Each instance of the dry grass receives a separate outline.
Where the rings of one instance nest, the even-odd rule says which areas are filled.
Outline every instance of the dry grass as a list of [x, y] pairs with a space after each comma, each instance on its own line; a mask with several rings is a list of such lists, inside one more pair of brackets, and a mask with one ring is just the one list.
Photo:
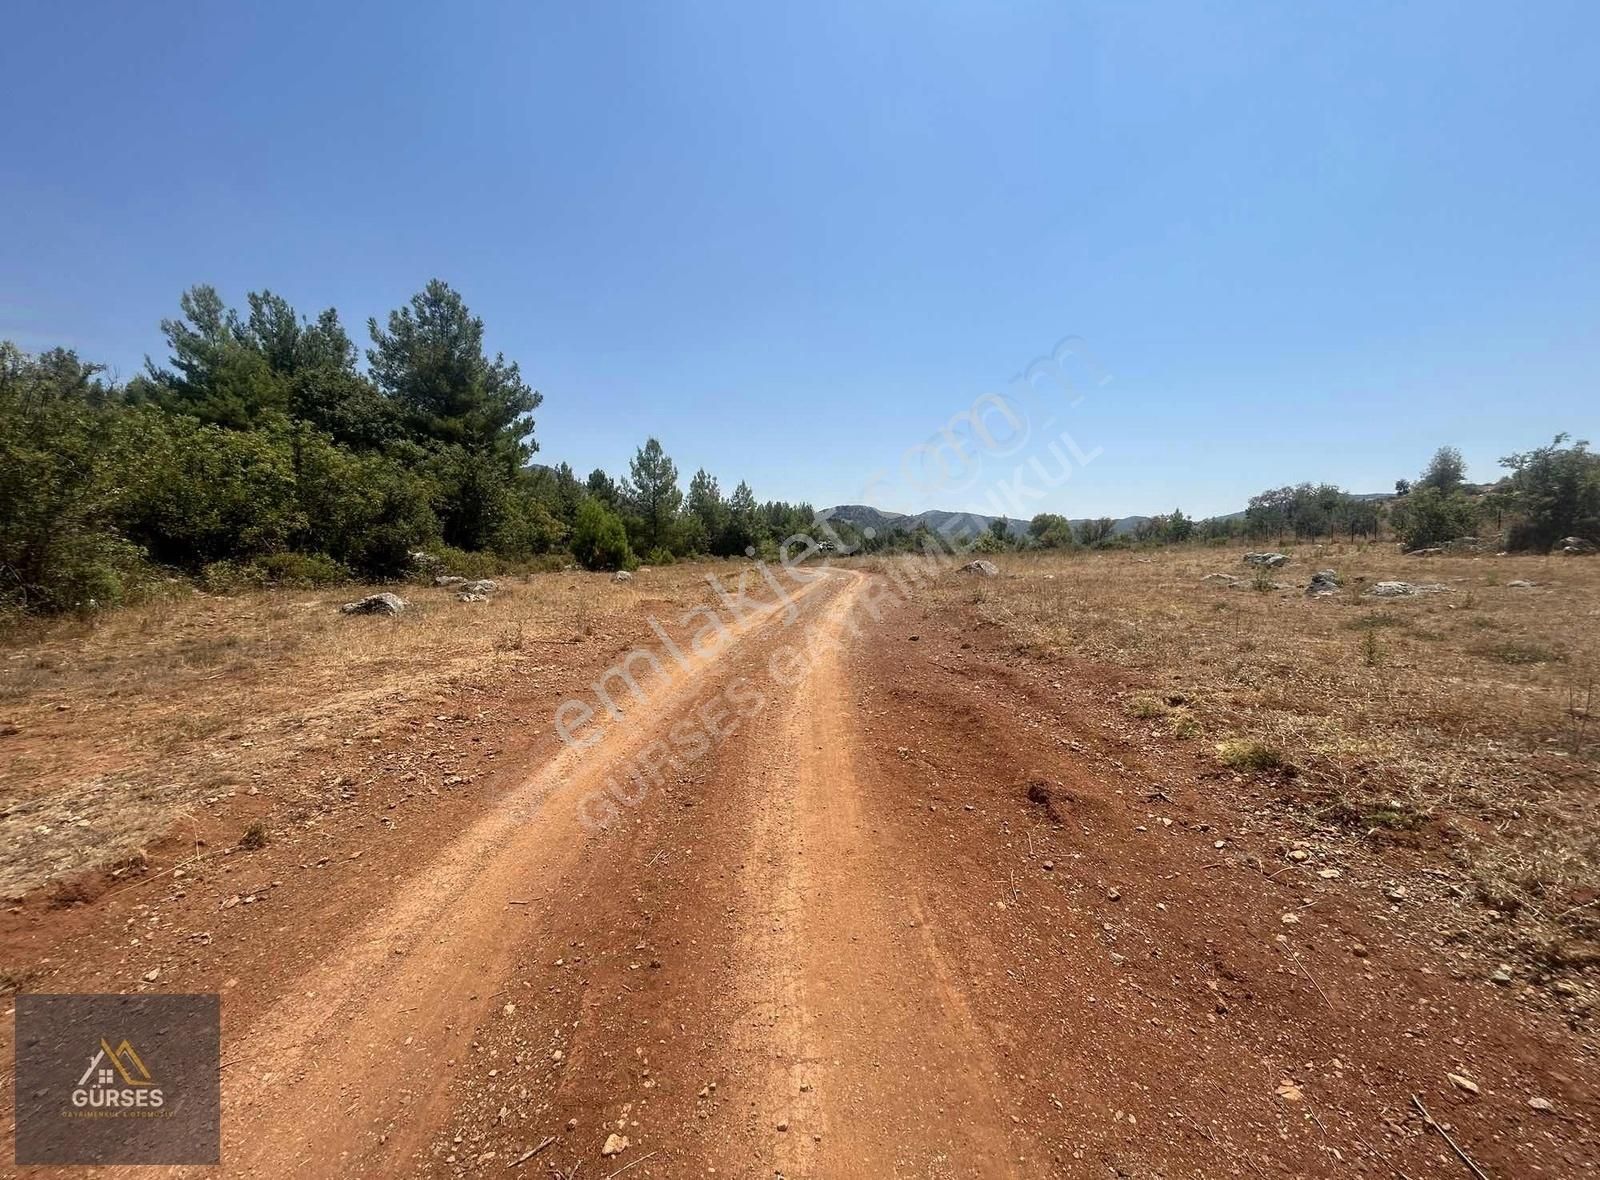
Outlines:
[[[952, 574], [929, 591], [950, 606], [964, 605], [1005, 628], [1035, 655], [1071, 654], [1139, 671], [1153, 688], [1123, 703], [1126, 713], [1217, 744], [1216, 760], [1243, 773], [1280, 773], [1284, 793], [1325, 829], [1360, 837], [1430, 829], [1441, 835], [1476, 894], [1510, 930], [1500, 931], [1532, 958], [1554, 967], [1600, 960], [1600, 831], [1593, 822], [1600, 734], [1591, 712], [1600, 678], [1600, 560], [1530, 557], [1403, 557], [1388, 546], [1297, 547], [1291, 565], [1271, 573], [1282, 589], [1260, 589], [1237, 549], [1174, 549], [1150, 553], [1020, 554], [996, 559], [1004, 576], [995, 580]], [[1382, 600], [1364, 592], [1384, 580], [1443, 583], [1452, 593]], [[1345, 588], [1331, 598], [1307, 599], [1302, 592], [1313, 570], [1336, 568]], [[1233, 574], [1241, 585], [1201, 581], [1209, 573]], [[1512, 580], [1532, 581], [1534, 589], [1509, 587]]]
[[342, 616], [336, 606], [368, 590], [266, 591], [223, 597], [196, 594], [163, 599], [83, 621], [61, 620], [9, 635], [0, 646], [0, 879], [0, 896], [15, 896], [55, 876], [107, 863], [163, 836], [188, 813], [267, 779], [294, 778], [299, 759], [383, 733], [397, 709], [516, 673], [534, 678], [559, 655], [606, 643], [641, 633], [646, 614], [708, 599], [703, 567], [680, 566], [650, 571], [624, 584], [602, 575], [569, 571], [505, 581], [487, 603], [459, 603], [453, 590], [402, 587], [411, 608], [397, 618]]

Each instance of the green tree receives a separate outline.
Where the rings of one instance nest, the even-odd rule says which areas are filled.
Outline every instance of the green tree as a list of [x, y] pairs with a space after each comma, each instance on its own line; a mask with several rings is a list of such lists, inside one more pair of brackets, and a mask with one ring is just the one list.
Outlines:
[[134, 400], [155, 401], [170, 409], [228, 429], [250, 429], [272, 414], [284, 414], [289, 410], [290, 394], [286, 374], [274, 370], [269, 358], [212, 286], [201, 284], [187, 290], [180, 298], [181, 318], [160, 321], [170, 351], [169, 368], [159, 367], [147, 357], [145, 374], [134, 382], [129, 392]]
[[493, 455], [509, 473], [535, 451], [532, 414], [543, 398], [522, 380], [518, 365], [497, 353], [492, 361], [483, 350], [483, 321], [471, 315], [459, 293], [435, 278], [405, 306], [388, 314], [387, 330], [368, 320], [373, 346], [367, 354], [373, 381], [399, 410], [413, 438], [419, 442], [459, 446], [479, 455]]
[[677, 469], [656, 438], [651, 437], [638, 451], [630, 464], [630, 480], [626, 488], [626, 495], [637, 518], [641, 552], [652, 556], [657, 549], [666, 548], [672, 537], [674, 521], [683, 501], [683, 494], [678, 485]]
[[1391, 526], [1406, 548], [1412, 549], [1436, 545], [1474, 534], [1477, 522], [1477, 508], [1468, 496], [1460, 490], [1446, 493], [1431, 485], [1419, 485], [1406, 497], [1395, 502], [1390, 514]]
[[720, 552], [728, 529], [728, 508], [722, 497], [717, 479], [701, 467], [690, 480], [685, 506], [691, 525], [692, 550]]
[[1164, 527], [1165, 539], [1170, 542], [1181, 543], [1189, 540], [1195, 532], [1195, 526], [1194, 521], [1183, 513], [1180, 508], [1174, 508], [1173, 512], [1165, 519]]
[[728, 499], [727, 522], [723, 539], [718, 551], [722, 555], [738, 555], [745, 554], [756, 547], [761, 538], [758, 534], [757, 506], [753, 491], [742, 479]]
[[1077, 526], [1077, 539], [1079, 544], [1086, 547], [1103, 545], [1111, 538], [1117, 522], [1109, 517], [1082, 520]]
[[622, 504], [622, 494], [616, 482], [602, 469], [596, 468], [588, 475], [585, 485], [588, 494], [598, 500], [612, 512], [616, 512]]
[[108, 605], [119, 600], [140, 569], [142, 553], [115, 532], [118, 473], [108, 456], [112, 419], [105, 408], [117, 400], [117, 391], [101, 382], [102, 367], [81, 362], [74, 352], [57, 349], [33, 358], [8, 341], [0, 343], [0, 615], [15, 610], [48, 612]]
[[1460, 451], [1455, 447], [1446, 445], [1438, 448], [1415, 485], [1421, 488], [1432, 488], [1442, 493], [1449, 494], [1460, 488], [1465, 481], [1466, 466]]
[[1559, 433], [1548, 446], [1510, 455], [1499, 462], [1511, 471], [1510, 488], [1513, 510], [1523, 518], [1511, 531], [1510, 543], [1513, 548], [1549, 550], [1561, 538], [1573, 535], [1600, 542], [1600, 456], [1588, 451], [1589, 442], [1581, 440], [1564, 447], [1570, 436]]
[[1051, 513], [1041, 513], [1032, 518], [1028, 527], [1029, 534], [1036, 544], [1046, 548], [1069, 548], [1075, 543], [1071, 524], [1066, 517]]

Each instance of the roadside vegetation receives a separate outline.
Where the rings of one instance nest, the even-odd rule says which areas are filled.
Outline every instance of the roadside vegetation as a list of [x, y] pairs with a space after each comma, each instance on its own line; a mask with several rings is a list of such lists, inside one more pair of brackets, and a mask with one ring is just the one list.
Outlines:
[[464, 575], [580, 564], [603, 570], [664, 563], [688, 556], [773, 552], [774, 541], [810, 524], [810, 505], [758, 501], [745, 482], [726, 495], [710, 472], [696, 472], [684, 494], [677, 469], [656, 438], [643, 444], [620, 479], [598, 469], [581, 479], [567, 464], [538, 465], [533, 413], [543, 401], [514, 362], [486, 351], [484, 326], [452, 288], [437, 280], [383, 320], [369, 319], [363, 356], [333, 308], [308, 319], [271, 291], [251, 292], [244, 310], [229, 309], [215, 289], [200, 285], [182, 295], [179, 317], [160, 321], [168, 356], [122, 384], [65, 348], [32, 355], [0, 342], [0, 624], [27, 614], [87, 612], [160, 593], [175, 576], [221, 592], [268, 585], [311, 587], [348, 579], [383, 580], [441, 568]]

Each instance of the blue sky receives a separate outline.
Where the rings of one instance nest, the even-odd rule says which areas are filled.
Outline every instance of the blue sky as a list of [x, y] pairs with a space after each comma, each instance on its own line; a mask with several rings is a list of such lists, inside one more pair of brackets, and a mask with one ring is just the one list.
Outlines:
[[1064, 428], [1094, 460], [1030, 508], [1077, 515], [1232, 510], [1262, 487], [1311, 478], [1376, 491], [1419, 469], [1438, 443], [1459, 445], [1479, 478], [1507, 451], [1537, 445], [1562, 428], [1600, 439], [1600, 68], [1600, 6], [1573, 4], [427, 4], [368, 4], [21, 4], [9, 6], [0, 73], [7, 128], [0, 160], [0, 333], [34, 349], [64, 343], [127, 374], [162, 346], [156, 324], [190, 283], [213, 282], [232, 301], [267, 286], [309, 312], [334, 304], [355, 331], [438, 275], [456, 286], [546, 399], [536, 425], [543, 460], [618, 471], [646, 433], [658, 434], [685, 476], [700, 464], [767, 497], [981, 510], [1019, 456], [998, 457], [966, 488], [920, 489], [898, 476], [905, 452], [1070, 335], [1096, 360], [1078, 406], [1036, 405], [1037, 440]]

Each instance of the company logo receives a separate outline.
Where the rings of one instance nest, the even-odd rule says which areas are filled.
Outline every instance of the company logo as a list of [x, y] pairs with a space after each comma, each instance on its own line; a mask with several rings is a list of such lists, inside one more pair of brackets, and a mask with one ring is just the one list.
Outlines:
[[156, 1082], [148, 1067], [126, 1037], [113, 1049], [108, 1039], [102, 1038], [70, 1097], [74, 1115], [94, 1117], [166, 1117], [164, 1091]]

